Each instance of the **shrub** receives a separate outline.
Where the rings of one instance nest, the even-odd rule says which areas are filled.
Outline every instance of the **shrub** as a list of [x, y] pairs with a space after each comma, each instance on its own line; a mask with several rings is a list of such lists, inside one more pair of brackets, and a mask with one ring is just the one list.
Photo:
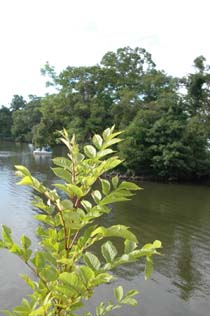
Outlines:
[[[31, 250], [31, 241], [27, 236], [23, 235], [18, 245], [12, 240], [12, 233], [9, 227], [2, 225], [2, 240], [0, 240], [0, 247], [5, 248], [22, 259], [25, 263], [34, 273], [34, 280], [25, 274], [21, 276], [32, 290], [32, 294], [11, 312], [3, 311], [8, 315], [35, 316], [75, 316], [77, 312], [93, 294], [96, 287], [102, 284], [109, 283], [113, 280], [112, 270], [122, 264], [135, 261], [142, 257], [146, 257], [145, 274], [147, 279], [152, 271], [152, 256], [158, 253], [157, 249], [162, 246], [159, 240], [139, 248], [136, 236], [125, 225], [116, 225], [108, 227], [97, 224], [97, 219], [109, 213], [111, 209], [109, 205], [116, 202], [127, 201], [132, 196], [132, 192], [140, 189], [136, 184], [126, 181], [120, 182], [117, 176], [107, 179], [104, 175], [119, 165], [121, 161], [111, 147], [122, 140], [118, 137], [121, 132], [114, 132], [114, 127], [105, 130], [102, 136], [95, 134], [92, 140], [93, 145], [86, 145], [82, 154], [74, 136], [70, 139], [65, 129], [61, 133], [61, 140], [68, 148], [67, 158], [62, 157], [54, 158], [53, 161], [56, 167], [52, 169], [56, 176], [63, 180], [56, 184], [54, 189], [49, 189], [32, 176], [29, 170], [23, 166], [16, 166], [18, 176], [22, 178], [18, 184], [32, 187], [37, 193], [33, 204], [42, 212], [34, 216], [40, 223], [37, 229], [36, 233], [40, 241], [41, 248], [35, 251]], [[96, 316], [102, 316], [120, 307], [124, 304], [136, 305], [137, 301], [134, 297], [138, 292], [133, 289], [124, 294], [122, 286], [114, 288], [115, 302], [110, 301], [106, 304], [102, 302], [96, 307]], [[114, 238], [121, 238], [123, 242], [123, 251], [119, 251], [114, 244]], [[101, 258], [97, 257], [92, 247], [99, 242], [101, 249]], [[83, 315], [91, 316], [91, 312], [84, 312]]]

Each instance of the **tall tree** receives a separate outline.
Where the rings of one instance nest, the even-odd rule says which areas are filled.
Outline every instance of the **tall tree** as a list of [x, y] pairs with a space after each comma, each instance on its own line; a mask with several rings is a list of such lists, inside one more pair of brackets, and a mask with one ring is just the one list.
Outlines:
[[36, 96], [30, 96], [30, 100], [28, 103], [24, 103], [24, 107], [20, 108], [17, 110], [12, 112], [12, 129], [11, 127], [13, 137], [17, 140], [20, 141], [32, 142], [32, 130], [33, 126], [39, 123], [41, 118], [40, 106], [41, 98]]
[[7, 107], [3, 106], [0, 109], [0, 137], [3, 138], [11, 137], [11, 127], [12, 117], [11, 112]]
[[23, 97], [23, 96], [18, 95], [14, 95], [12, 100], [10, 106], [11, 111], [15, 111], [20, 110], [24, 108], [26, 104], [26, 102]]
[[189, 113], [191, 116], [199, 114], [200, 115], [204, 114], [205, 115], [210, 112], [210, 67], [207, 63], [206, 65], [206, 59], [202, 56], [198, 56], [194, 61], [194, 66], [195, 72], [188, 75], [187, 77], [183, 78], [183, 81], [187, 90], [186, 101], [188, 105], [188, 109]]

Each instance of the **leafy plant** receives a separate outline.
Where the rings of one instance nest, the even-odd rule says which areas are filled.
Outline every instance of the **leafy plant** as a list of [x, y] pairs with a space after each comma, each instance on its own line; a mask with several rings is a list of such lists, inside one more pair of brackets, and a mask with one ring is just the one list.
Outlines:
[[[34, 274], [34, 280], [25, 274], [21, 276], [32, 290], [28, 299], [23, 299], [21, 304], [14, 308], [13, 312], [3, 311], [6, 315], [37, 316], [75, 316], [77, 312], [93, 294], [96, 287], [102, 284], [109, 283], [113, 280], [112, 270], [119, 265], [135, 261], [142, 257], [146, 258], [145, 275], [147, 279], [152, 274], [152, 256], [158, 253], [157, 249], [162, 246], [159, 240], [139, 248], [136, 236], [125, 225], [114, 225], [110, 227], [102, 226], [96, 223], [96, 219], [109, 213], [111, 209], [109, 205], [116, 202], [127, 201], [132, 196], [132, 192], [140, 189], [136, 184], [126, 181], [120, 182], [117, 176], [107, 179], [104, 175], [122, 162], [111, 147], [122, 140], [118, 137], [122, 132], [114, 132], [114, 127], [105, 130], [102, 135], [93, 135], [92, 144], [84, 146], [84, 153], [80, 152], [74, 136], [70, 139], [65, 129], [61, 133], [61, 140], [68, 148], [67, 158], [61, 157], [52, 160], [56, 166], [53, 171], [62, 181], [54, 185], [55, 189], [49, 189], [32, 176], [29, 170], [23, 166], [16, 166], [17, 174], [22, 180], [17, 184], [30, 186], [38, 193], [33, 203], [42, 212], [34, 217], [40, 222], [36, 232], [41, 244], [40, 250], [32, 251], [30, 239], [23, 234], [19, 245], [13, 241], [11, 229], [2, 224], [2, 240], [0, 240], [0, 247], [5, 248], [22, 259]], [[138, 303], [134, 297], [138, 292], [133, 289], [124, 294], [122, 286], [114, 288], [115, 303], [110, 301], [106, 304], [102, 302], [96, 308], [96, 316], [102, 316], [126, 304], [134, 306]], [[124, 243], [124, 251], [118, 251], [112, 237], [121, 238]], [[100, 241], [101, 257], [97, 257], [91, 247]], [[91, 312], [87, 312], [82, 315], [91, 316]]]

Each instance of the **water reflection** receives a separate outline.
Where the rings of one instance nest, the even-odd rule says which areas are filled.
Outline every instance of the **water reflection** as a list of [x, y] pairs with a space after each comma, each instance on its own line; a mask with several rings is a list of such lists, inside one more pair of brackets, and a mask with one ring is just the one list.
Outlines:
[[[115, 223], [122, 222], [133, 228], [142, 243], [153, 240], [155, 238], [162, 240], [164, 248], [164, 256], [158, 257], [155, 261], [156, 270], [170, 279], [176, 287], [176, 291], [180, 298], [187, 301], [193, 297], [208, 297], [210, 293], [209, 283], [210, 267], [209, 260], [210, 228], [210, 189], [206, 187], [174, 185], [144, 183], [145, 191], [136, 195], [133, 201], [129, 203], [129, 209], [125, 203], [117, 206], [112, 219]], [[131, 271], [135, 277], [135, 272], [139, 273], [143, 268], [137, 264]], [[207, 263], [204, 267], [204, 262]]]
[[46, 155], [33, 155], [35, 163], [39, 166], [49, 167], [51, 166], [51, 157]]

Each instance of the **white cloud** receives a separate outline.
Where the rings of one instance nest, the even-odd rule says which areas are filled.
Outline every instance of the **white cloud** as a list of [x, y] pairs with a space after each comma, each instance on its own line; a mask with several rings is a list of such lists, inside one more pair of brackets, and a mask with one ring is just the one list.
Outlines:
[[158, 67], [173, 75], [182, 75], [190, 71], [194, 58], [201, 54], [205, 56], [210, 64], [209, 23], [209, 0], [192, 1], [188, 0], [146, 0], [76, 0], [8, 0], [0, 2], [0, 37], [1, 43], [0, 66], [0, 104], [6, 104], [10, 102], [13, 94], [21, 94], [25, 96], [29, 94], [41, 94], [45, 93], [44, 80], [40, 74], [40, 68], [47, 60], [59, 70], [63, 69], [68, 65], [89, 65], [99, 63], [105, 52], [129, 45], [133, 47], [137, 46], [146, 48], [152, 55]]

